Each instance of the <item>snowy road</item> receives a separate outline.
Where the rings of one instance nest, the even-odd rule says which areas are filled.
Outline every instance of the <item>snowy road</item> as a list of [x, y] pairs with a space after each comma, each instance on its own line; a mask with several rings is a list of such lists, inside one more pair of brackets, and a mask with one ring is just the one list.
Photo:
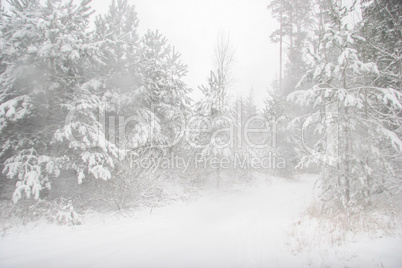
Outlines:
[[[268, 185], [263, 185], [245, 191], [234, 193], [214, 193], [192, 203], [180, 203], [162, 208], [154, 209], [152, 213], [144, 212], [133, 218], [117, 221], [112, 224], [89, 224], [80, 226], [73, 230], [69, 229], [52, 228], [35, 233], [11, 234], [0, 241], [0, 267], [312, 267], [318, 267], [332, 262], [322, 257], [312, 256], [292, 255], [286, 245], [289, 223], [293, 222], [309, 201], [314, 180], [305, 176], [295, 181], [283, 181]], [[401, 240], [394, 239], [386, 244], [395, 243], [395, 252], [386, 252], [392, 266], [402, 259], [398, 256], [401, 249]], [[363, 258], [353, 253], [349, 260], [342, 255], [334, 267], [343, 267], [344, 262], [355, 263]], [[365, 267], [375, 267], [385, 262], [373, 260], [366, 260]]]

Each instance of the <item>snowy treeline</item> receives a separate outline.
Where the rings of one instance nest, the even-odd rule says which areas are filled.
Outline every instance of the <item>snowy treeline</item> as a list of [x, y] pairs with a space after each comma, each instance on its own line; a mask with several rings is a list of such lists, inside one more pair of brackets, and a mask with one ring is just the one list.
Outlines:
[[[401, 30], [401, 5], [396, 1], [293, 1], [277, 0], [271, 2], [270, 7], [281, 27], [271, 35], [272, 41], [280, 43], [281, 49], [286, 50], [288, 58], [284, 72], [284, 78], [279, 77], [279, 82], [267, 102], [266, 114], [270, 116], [276, 113], [288, 122], [286, 131], [292, 131], [293, 141], [284, 141], [285, 150], [293, 150], [299, 160], [297, 166], [302, 167], [316, 164], [320, 165], [320, 178], [318, 182], [318, 193], [324, 209], [345, 209], [358, 210], [371, 204], [373, 194], [384, 192], [390, 193], [399, 193], [401, 189], [401, 153], [402, 149], [401, 108], [401, 63], [400, 52], [402, 47]], [[305, 106], [301, 110], [287, 104], [290, 102]]]
[[[128, 5], [127, 1], [113, 1], [109, 11], [106, 15], [96, 17], [94, 30], [89, 28], [91, 14], [90, 1], [83, 1], [78, 6], [72, 1], [47, 1], [44, 5], [39, 1], [10, 1], [10, 11], [2, 12], [1, 37], [1, 67], [1, 132], [3, 173], [10, 179], [18, 179], [17, 187], [12, 197], [15, 203], [24, 196], [40, 199], [40, 193], [45, 187], [50, 190], [53, 178], [60, 176], [60, 170], [74, 170], [79, 184], [88, 177], [104, 180], [119, 177], [129, 156], [153, 157], [159, 153], [157, 147], [149, 144], [165, 144], [170, 136], [174, 136], [175, 109], [186, 115], [190, 110], [190, 101], [186, 94], [189, 90], [181, 79], [186, 72], [186, 66], [180, 62], [179, 55], [159, 32], [147, 32], [143, 37], [137, 34], [138, 18], [133, 6]], [[135, 171], [129, 171], [123, 177], [136, 176]]]
[[[401, 58], [402, 37], [401, 6], [397, 1], [356, 1], [346, 4], [338, 0], [273, 0], [269, 6], [280, 27], [271, 35], [272, 41], [279, 43], [281, 57], [279, 78], [267, 93], [264, 109], [258, 111], [252, 94], [240, 103], [229, 96], [234, 53], [225, 35], [219, 37], [215, 51], [216, 63], [206, 84], [199, 87], [204, 96], [199, 100], [192, 100], [189, 96], [191, 89], [182, 81], [188, 69], [180, 60], [180, 55], [161, 33], [149, 31], [141, 37], [137, 32], [139, 20], [133, 6], [125, 0], [112, 1], [108, 14], [97, 16], [93, 28], [90, 21], [93, 15], [89, 0], [84, 0], [79, 4], [73, 1], [50, 0], [45, 3], [35, 0], [10, 0], [8, 10], [1, 9], [0, 36], [0, 127], [2, 184], [15, 183], [16, 188], [3, 187], [2, 194], [11, 195], [13, 201], [46, 199], [52, 191], [52, 183], [73, 179], [67, 171], [73, 171], [76, 184], [86, 184], [84, 189], [91, 194], [96, 191], [103, 200], [119, 210], [148, 198], [162, 178], [170, 175], [189, 178], [185, 183], [191, 185], [201, 176], [215, 172], [217, 187], [221, 185], [223, 161], [244, 161], [275, 158], [277, 162], [269, 167], [281, 175], [291, 176], [297, 169], [308, 167], [321, 171], [317, 192], [324, 208], [357, 210], [371, 206], [373, 193], [399, 193], [401, 182], [402, 121]], [[220, 164], [201, 170], [194, 166], [178, 171], [168, 164], [164, 168], [162, 162], [171, 155], [196, 162], [216, 161]], [[249, 166], [231, 167], [232, 176], [250, 177]], [[260, 129], [251, 139], [232, 135], [249, 128]], [[78, 195], [77, 187], [65, 186], [57, 197]]]

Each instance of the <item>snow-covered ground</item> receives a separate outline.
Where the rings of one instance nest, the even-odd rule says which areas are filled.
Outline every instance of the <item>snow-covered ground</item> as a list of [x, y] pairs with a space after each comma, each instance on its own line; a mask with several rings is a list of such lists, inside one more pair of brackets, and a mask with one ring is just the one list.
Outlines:
[[0, 240], [0, 267], [191, 267], [402, 267], [402, 238], [389, 237], [373, 240], [363, 238], [356, 242], [351, 242], [335, 247], [319, 247], [293, 254], [289, 245], [291, 240], [289, 229], [290, 223], [295, 222], [309, 203], [315, 176], [305, 175], [292, 180], [274, 179], [267, 183], [258, 183], [248, 189], [239, 191], [215, 190], [193, 202], [178, 202], [165, 207], [139, 211], [132, 217], [118, 220], [113, 219], [96, 222], [92, 221], [74, 228], [68, 227], [46, 226], [29, 231], [9, 234]]

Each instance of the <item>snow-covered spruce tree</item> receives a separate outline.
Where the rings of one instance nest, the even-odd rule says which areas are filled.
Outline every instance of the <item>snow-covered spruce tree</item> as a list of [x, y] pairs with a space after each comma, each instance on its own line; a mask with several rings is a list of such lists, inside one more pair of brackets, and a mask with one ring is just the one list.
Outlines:
[[[110, 140], [114, 140], [122, 151], [121, 161], [128, 155], [136, 155], [138, 150], [147, 143], [152, 141], [148, 137], [151, 130], [151, 122], [155, 116], [146, 106], [147, 98], [147, 90], [143, 85], [143, 74], [139, 71], [140, 60], [139, 49], [140, 43], [137, 31], [138, 23], [138, 18], [133, 6], [129, 5], [127, 1], [123, 0], [116, 1], [118, 2], [113, 1], [109, 7], [109, 12], [103, 16], [97, 16], [96, 23], [95, 38], [100, 48], [101, 58], [105, 65], [100, 67], [97, 79], [102, 82], [105, 91], [104, 95], [108, 99], [109, 109], [104, 115], [104, 125], [106, 133]], [[158, 123], [153, 130], [156, 130], [155, 137], [160, 138], [161, 136]], [[128, 163], [119, 163], [125, 165]]]
[[108, 137], [116, 142], [123, 153], [122, 160], [128, 154], [135, 155], [144, 147], [151, 144], [160, 142], [164, 139], [160, 129], [159, 121], [150, 106], [150, 95], [152, 90], [147, 85], [148, 74], [142, 68], [144, 64], [142, 56], [143, 52], [141, 49], [142, 43], [139, 39], [137, 32], [138, 19], [133, 6], [129, 5], [126, 0], [120, 0], [116, 3], [114, 0], [109, 8], [109, 12], [103, 16], [99, 16], [96, 21], [96, 29], [95, 38], [100, 48], [101, 59], [104, 65], [99, 68], [99, 73], [97, 73], [97, 79], [102, 83], [104, 90], [104, 97], [108, 99], [109, 110], [104, 114], [104, 123]]
[[142, 37], [139, 48], [139, 70], [142, 76], [142, 83], [145, 88], [147, 93], [145, 107], [154, 113], [159, 121], [160, 127], [166, 139], [163, 144], [158, 144], [172, 152], [176, 149], [177, 153], [181, 150], [182, 140], [184, 133], [185, 118], [189, 116], [191, 112], [191, 101], [188, 95], [190, 90], [182, 79], [187, 74], [187, 66], [182, 63], [180, 59], [180, 55], [172, 46], [168, 44], [167, 39], [157, 31], [155, 32], [149, 31]]
[[400, 55], [402, 48], [402, 21], [401, 16], [402, 10], [402, 6], [398, 0], [386, 1], [382, 0], [376, 1], [361, 0], [362, 17], [363, 19], [360, 25], [360, 35], [365, 38], [365, 42], [361, 42], [359, 51], [365, 59], [376, 63], [380, 74], [372, 83], [376, 86], [383, 87], [392, 87], [400, 91], [402, 84], [402, 69]]
[[254, 89], [251, 89], [245, 98], [241, 97], [242, 98], [235, 103], [236, 114], [234, 115], [235, 121], [235, 126], [240, 128], [234, 132], [239, 136], [235, 137], [234, 142], [235, 147], [234, 151], [235, 155], [234, 154], [235, 171], [239, 172], [242, 177], [249, 181], [253, 177], [249, 170], [256, 169], [260, 169], [261, 167], [252, 164], [252, 158], [261, 158], [265, 157], [265, 145], [271, 143], [264, 131], [257, 131], [264, 128], [267, 124], [263, 117], [260, 116], [255, 101]]
[[[127, 1], [121, 0], [112, 3], [107, 14], [96, 19], [95, 43], [99, 46], [100, 59], [104, 64], [100, 66], [96, 78], [102, 85], [102, 97], [107, 100], [107, 105], [103, 115], [104, 119], [103, 126], [108, 139], [115, 142], [120, 150], [121, 156], [112, 175], [115, 179], [106, 183], [101, 189], [107, 200], [119, 208], [138, 202], [140, 197], [153, 187], [159, 173], [157, 169], [160, 159], [175, 143], [182, 130], [183, 124], [183, 114], [188, 113], [189, 107], [188, 89], [181, 79], [186, 73], [186, 66], [180, 62], [180, 56], [167, 42], [166, 38], [157, 32], [148, 32], [140, 39], [137, 33], [138, 20], [133, 6], [128, 5]], [[145, 158], [156, 165], [147, 168], [139, 165], [140, 160]]]
[[200, 124], [195, 128], [207, 130], [203, 133], [198, 133], [201, 135], [194, 137], [199, 141], [195, 144], [200, 144], [202, 149], [201, 152], [201, 161], [208, 162], [212, 159], [218, 164], [210, 167], [216, 169], [216, 186], [219, 187], [221, 183], [221, 167], [222, 159], [232, 157], [232, 152], [234, 145], [233, 128], [235, 123], [233, 110], [228, 103], [227, 94], [228, 89], [232, 86], [232, 80], [234, 60], [234, 51], [228, 34], [221, 32], [218, 36], [215, 49], [215, 71], [211, 71], [207, 86], [201, 86], [200, 89], [204, 96], [202, 100], [196, 103], [195, 108], [195, 114], [201, 119], [195, 122]]
[[[397, 90], [391, 87], [374, 87], [372, 82], [379, 74], [376, 64], [372, 62], [362, 62], [355, 46], [357, 40], [364, 40], [348, 27], [346, 18], [353, 7], [349, 8], [342, 5], [341, 1], [326, 1], [327, 13], [330, 19], [324, 26], [324, 32], [318, 53], [310, 56], [315, 60], [311, 70], [306, 73], [305, 79], [315, 82], [315, 86], [307, 90], [297, 91], [289, 95], [288, 100], [312, 106], [315, 111], [306, 117], [294, 119], [293, 124], [301, 127], [301, 136], [304, 142], [307, 133], [316, 134], [315, 146], [305, 143], [306, 153], [300, 163], [301, 167], [317, 161], [322, 167], [319, 181], [320, 197], [324, 208], [337, 209], [337, 208], [358, 209], [371, 204], [371, 195], [379, 189], [388, 190], [400, 184], [397, 174], [391, 160], [402, 152], [402, 141], [390, 126], [390, 122], [400, 125], [401, 100], [402, 96]], [[371, 77], [371, 81], [367, 81], [367, 77]]]
[[[221, 83], [214, 72], [211, 72], [208, 86], [201, 86], [200, 89], [204, 95], [202, 99], [196, 103], [195, 112], [197, 120], [192, 120], [189, 128], [203, 131], [195, 133], [190, 133], [189, 140], [191, 145], [196, 149], [201, 152], [201, 158], [196, 160], [212, 164], [208, 167], [216, 170], [217, 175], [216, 178], [217, 187], [219, 187], [221, 183], [221, 159], [231, 157], [232, 153], [233, 143], [232, 131], [234, 122], [232, 108], [223, 101], [223, 92], [220, 86]], [[212, 162], [209, 161], [213, 158]]]
[[210, 168], [216, 169], [217, 174], [216, 179], [216, 184], [218, 188], [221, 183], [221, 159], [231, 157], [233, 145], [233, 129], [235, 122], [233, 116], [233, 111], [228, 103], [227, 96], [227, 92], [231, 85], [234, 60], [234, 52], [228, 35], [221, 33], [218, 36], [215, 51], [215, 71], [211, 71], [207, 86], [203, 85], [199, 87], [203, 94], [203, 98], [195, 104], [195, 113], [197, 120], [191, 121], [189, 128], [192, 129], [204, 130], [197, 133], [189, 133], [188, 139], [193, 147], [201, 151], [201, 159], [195, 159], [209, 163], [215, 162]]
[[[99, 142], [99, 136], [90, 116], [85, 115], [88, 125], [73, 125], [63, 133], [70, 136], [74, 131], [87, 138], [86, 144], [71, 142], [69, 147], [61, 145], [54, 138], [60, 136], [58, 131], [63, 127], [67, 113], [62, 107], [72, 107], [77, 91], [84, 92], [95, 85], [87, 82], [87, 75], [91, 72], [92, 55], [96, 54], [86, 33], [90, 14], [89, 1], [82, 1], [78, 6], [71, 2], [49, 1], [43, 5], [38, 1], [30, 1], [12, 0], [10, 4], [10, 12], [2, 13], [1, 28], [1, 60], [2, 72], [0, 76], [1, 90], [0, 97], [1, 139], [2, 146], [1, 157], [4, 162], [3, 172], [9, 178], [18, 178], [17, 186], [12, 200], [18, 201], [24, 193], [28, 197], [32, 194], [39, 199], [39, 192], [45, 186], [50, 187], [49, 176], [57, 176], [60, 168], [76, 167], [75, 163], [71, 162], [71, 150], [81, 146], [87, 147], [88, 143]], [[94, 157], [83, 157], [82, 162], [86, 163], [93, 174], [100, 175], [101, 169], [96, 168], [109, 161], [105, 156], [105, 151]], [[95, 105], [94, 100], [90, 98], [85, 104], [82, 100], [80, 105]]]
[[[359, 33], [365, 40], [359, 43], [359, 52], [362, 59], [369, 61], [375, 62], [378, 68], [380, 74], [374, 77], [364, 77], [370, 85], [377, 87], [390, 87], [402, 92], [402, 71], [400, 54], [402, 50], [402, 21], [401, 17], [402, 7], [398, 1], [362, 1], [362, 21], [359, 25]], [[388, 122], [388, 128], [395, 132], [400, 137], [402, 137], [402, 127], [398, 122], [393, 120]], [[402, 154], [392, 160], [393, 165], [397, 167], [396, 174], [400, 173], [402, 169]], [[382, 112], [388, 110], [388, 106], [383, 106]]]
[[[94, 34], [89, 32], [87, 27], [89, 22], [87, 18], [83, 27], [79, 29], [81, 36], [81, 40], [77, 39], [74, 43], [75, 46], [80, 45], [77, 49], [78, 57], [86, 60], [80, 64], [82, 64], [75, 75], [81, 78], [80, 83], [70, 87], [69, 95], [61, 105], [62, 110], [67, 114], [63, 119], [63, 125], [55, 132], [54, 141], [64, 148], [64, 158], [63, 169], [74, 170], [77, 175], [78, 183], [82, 183], [83, 179], [87, 176], [92, 176], [97, 179], [107, 180], [112, 178], [112, 172], [115, 167], [117, 158], [123, 154], [122, 152], [114, 141], [110, 141], [106, 135], [102, 115], [110, 109], [110, 95], [106, 88], [103, 80], [98, 77], [103, 74], [100, 70], [106, 68], [107, 64], [104, 58], [102, 47]], [[77, 21], [76, 12], [70, 12], [72, 22]], [[66, 31], [63, 36], [68, 36], [73, 34]], [[62, 5], [72, 4], [61, 1]], [[85, 5], [89, 6], [89, 1], [85, 1]], [[52, 8], [59, 8], [58, 4]]]
[[[232, 152], [231, 151], [232, 156], [237, 158], [236, 160], [240, 164], [233, 167], [233, 178], [241, 178], [246, 180], [250, 180], [250, 175], [248, 163], [250, 156], [254, 156], [254, 151], [249, 150], [248, 146], [244, 139], [244, 129], [247, 122], [249, 118], [256, 115], [257, 111], [253, 98], [253, 94], [251, 91], [247, 97], [243, 96], [238, 96], [235, 101], [235, 102], [231, 104], [231, 109], [236, 112], [232, 114], [234, 122], [234, 131], [235, 135], [233, 143], [233, 148], [231, 148]], [[235, 161], [233, 157], [232, 161]]]
[[274, 82], [273, 88], [267, 92], [267, 96], [264, 102], [264, 107], [260, 114], [265, 120], [265, 128], [269, 131], [264, 142], [268, 145], [265, 153], [265, 157], [274, 158], [281, 158], [285, 159], [285, 164], [271, 167], [275, 173], [281, 176], [288, 176], [293, 173], [297, 156], [296, 152], [297, 148], [292, 136], [288, 134], [287, 126], [292, 116], [290, 105], [287, 105], [283, 95], [276, 86]]

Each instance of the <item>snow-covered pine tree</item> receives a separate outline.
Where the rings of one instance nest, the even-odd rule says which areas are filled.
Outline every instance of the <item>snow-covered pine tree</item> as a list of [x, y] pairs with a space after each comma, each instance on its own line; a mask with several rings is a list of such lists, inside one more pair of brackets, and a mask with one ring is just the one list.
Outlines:
[[150, 132], [155, 130], [155, 137], [160, 137], [159, 125], [155, 123], [155, 128], [152, 128], [151, 122], [156, 116], [146, 107], [147, 97], [147, 91], [143, 84], [143, 74], [140, 73], [139, 38], [137, 31], [138, 25], [138, 20], [137, 15], [133, 6], [128, 4], [128, 0], [113, 1], [109, 7], [109, 12], [96, 18], [95, 25], [96, 26], [94, 35], [95, 43], [99, 48], [99, 59], [100, 63], [94, 79], [100, 83], [101, 87], [100, 95], [105, 101], [104, 109], [100, 114], [103, 129], [107, 138], [118, 146], [121, 154], [120, 159], [116, 164], [123, 165], [128, 165], [129, 156], [138, 156], [143, 147], [151, 143], [151, 137]]
[[380, 74], [372, 84], [381, 87], [392, 87], [400, 91], [402, 86], [402, 69], [400, 57], [400, 52], [402, 49], [402, 21], [401, 16], [402, 10], [402, 6], [398, 0], [386, 1], [382, 0], [376, 1], [371, 1], [363, 0], [361, 3], [362, 21], [360, 24], [360, 34], [366, 41], [361, 43], [359, 51], [365, 59], [376, 63]]
[[218, 159], [217, 167], [213, 166], [212, 168], [216, 169], [217, 175], [216, 177], [217, 187], [219, 187], [221, 183], [221, 164], [220, 160], [225, 157], [231, 157], [233, 145], [232, 129], [234, 122], [232, 108], [224, 102], [222, 102], [224, 92], [220, 86], [221, 83], [214, 72], [211, 72], [209, 80], [208, 86], [201, 86], [200, 89], [203, 94], [203, 98], [195, 104], [195, 113], [198, 119], [199, 120], [192, 120], [190, 127], [190, 129], [204, 130], [202, 132], [192, 133], [188, 137], [191, 145], [196, 149], [201, 150], [201, 161], [209, 162], [211, 158]]
[[[303, 59], [303, 51], [308, 35], [308, 31], [311, 24], [312, 8], [311, 1], [295, 0], [272, 0], [267, 8], [271, 10], [272, 16], [279, 22], [279, 28], [272, 32], [270, 36], [271, 42], [275, 43], [279, 43], [280, 49], [280, 64], [279, 71], [278, 86], [283, 95], [284, 96], [292, 92], [305, 70], [306, 66]], [[286, 51], [287, 59], [283, 55]]]
[[97, 17], [96, 28], [94, 35], [95, 43], [99, 48], [99, 59], [101, 63], [95, 78], [101, 85], [101, 96], [105, 101], [105, 109], [102, 115], [104, 119], [102, 123], [107, 138], [118, 146], [122, 157], [117, 161], [114, 175], [115, 181], [109, 182], [103, 189], [114, 206], [120, 208], [134, 202], [148, 190], [152, 188], [158, 172], [153, 172], [157, 169], [157, 164], [147, 168], [138, 165], [139, 160], [146, 158], [153, 163], [157, 163], [169, 147], [183, 131], [183, 114], [188, 113], [190, 100], [187, 94], [189, 90], [181, 79], [186, 73], [186, 66], [180, 62], [180, 56], [167, 42], [166, 38], [157, 32], [148, 31], [141, 39], [137, 33], [138, 18], [133, 6], [129, 5], [127, 0], [112, 1], [107, 15]]
[[[378, 68], [380, 74], [374, 77], [362, 77], [371, 85], [377, 87], [388, 87], [393, 88], [402, 93], [402, 69], [400, 55], [402, 48], [402, 18], [401, 20], [402, 6], [398, 1], [361, 1], [362, 21], [359, 25], [359, 33], [365, 40], [359, 43], [359, 52], [362, 58], [369, 61], [375, 62]], [[387, 124], [389, 129], [396, 133], [398, 137], [402, 137], [402, 127], [398, 121], [389, 120]], [[398, 157], [394, 157], [391, 162], [396, 170], [396, 174], [400, 173], [402, 169], [402, 154]], [[385, 106], [380, 111], [387, 111], [389, 107]]]
[[[120, 170], [116, 166], [126, 165], [122, 161], [129, 153], [139, 158], [143, 153], [167, 144], [167, 135], [163, 134], [163, 125], [170, 119], [176, 119], [173, 108], [185, 113], [189, 111], [188, 89], [181, 79], [186, 74], [186, 68], [179, 60], [179, 55], [166, 44], [166, 40], [159, 34], [148, 33], [141, 41], [136, 31], [138, 22], [134, 8], [123, 0], [112, 2], [109, 13], [97, 18], [94, 32], [88, 32], [89, 18], [92, 12], [86, 0], [77, 5], [72, 1], [48, 1], [44, 6], [38, 1], [12, 0], [10, 4], [10, 12], [1, 12], [1, 73], [0, 110], [3, 172], [10, 178], [19, 178], [13, 201], [20, 199], [23, 193], [39, 198], [39, 192], [45, 186], [50, 187], [49, 176], [57, 176], [62, 168], [76, 170], [79, 184], [87, 176], [108, 180]], [[175, 137], [181, 126], [168, 133]]]
[[217, 188], [221, 183], [221, 158], [231, 158], [234, 144], [233, 129], [236, 123], [233, 116], [234, 112], [232, 108], [228, 103], [227, 96], [227, 92], [231, 85], [232, 81], [232, 75], [234, 60], [234, 51], [228, 35], [221, 33], [218, 37], [215, 50], [215, 71], [211, 71], [207, 86], [203, 85], [199, 87], [204, 97], [194, 105], [195, 113], [197, 120], [193, 120], [188, 128], [192, 129], [205, 130], [198, 133], [187, 132], [189, 141], [192, 146], [201, 150], [202, 160], [207, 162], [212, 158], [218, 159], [218, 163], [216, 167], [217, 177]]
[[[48, 1], [43, 5], [38, 1], [31, 1], [11, 0], [10, 5], [10, 12], [2, 13], [1, 26], [1, 61], [2, 71], [0, 77], [1, 88], [0, 95], [1, 141], [2, 145], [1, 156], [5, 166], [3, 172], [10, 178], [17, 178], [18, 182], [13, 198], [16, 203], [21, 197], [24, 192], [28, 198], [32, 193], [35, 198], [39, 198], [39, 191], [45, 186], [50, 187], [49, 176], [57, 176], [60, 168], [75, 165], [70, 162], [70, 152], [71, 148], [62, 146], [54, 140], [56, 131], [63, 127], [67, 113], [62, 107], [70, 104], [75, 92], [86, 82], [86, 75], [92, 70], [90, 62], [94, 51], [90, 44], [86, 30], [89, 23], [89, 17], [92, 13], [86, 0], [77, 5], [72, 2], [56, 1]], [[88, 128], [76, 126], [74, 131], [81, 132], [89, 132]]]
[[[234, 151], [237, 158], [234, 163], [239, 164], [238, 166], [235, 166], [237, 172], [239, 172], [241, 176], [247, 180], [251, 180], [252, 176], [250, 172], [252, 166], [249, 166], [252, 157], [264, 157], [261, 147], [261, 145], [266, 143], [265, 132], [248, 132], [252, 129], [262, 129], [266, 124], [262, 117], [260, 117], [255, 100], [254, 90], [251, 88], [247, 96], [246, 97], [242, 97], [235, 103], [236, 107], [235, 108], [237, 113], [234, 116], [238, 127], [241, 127], [235, 133], [241, 137], [235, 137], [235, 147]], [[244, 159], [246, 165], [241, 165]]]
[[174, 148], [179, 149], [184, 133], [185, 118], [189, 116], [191, 112], [191, 101], [188, 95], [190, 90], [182, 79], [187, 74], [187, 66], [182, 63], [180, 59], [180, 54], [170, 45], [165, 37], [157, 31], [149, 31], [141, 38], [139, 49], [139, 55], [140, 61], [139, 70], [142, 76], [142, 83], [146, 90], [147, 94], [146, 101], [143, 105], [155, 114], [159, 121], [160, 127], [166, 139], [163, 144], [159, 142], [162, 147], [168, 148], [171, 153]]
[[301, 138], [308, 132], [317, 134], [315, 147], [305, 144], [306, 153], [299, 165], [305, 165], [314, 162], [319, 162], [322, 167], [319, 183], [320, 195], [322, 203], [325, 208], [338, 209], [336, 208], [357, 209], [370, 205], [371, 195], [376, 192], [379, 188], [389, 190], [394, 187], [398, 187], [398, 176], [391, 160], [402, 152], [402, 142], [393, 129], [389, 127], [389, 123], [401, 125], [400, 113], [402, 106], [401, 102], [402, 96], [398, 91], [391, 87], [376, 87], [371, 84], [379, 74], [376, 64], [372, 62], [362, 62], [356, 47], [357, 41], [365, 41], [347, 24], [347, 17], [354, 8], [342, 5], [342, 1], [327, 0], [324, 6], [329, 17], [328, 23], [324, 25], [324, 33], [320, 45], [319, 53], [310, 56], [315, 60], [312, 68], [304, 78], [317, 83], [311, 89], [291, 93], [287, 99], [306, 105], [311, 105], [315, 111], [305, 118], [297, 118], [292, 122], [301, 126]]
[[[284, 158], [286, 162], [284, 166], [275, 167], [279, 169], [272, 170], [277, 174], [283, 176], [288, 176], [294, 171], [297, 154], [297, 146], [287, 128], [289, 120], [294, 116], [292, 112], [294, 110], [291, 106], [287, 104], [283, 95], [283, 91], [279, 91], [277, 80], [275, 80], [272, 87], [267, 93], [264, 103], [264, 107], [261, 112], [261, 116], [265, 118], [265, 128], [269, 131], [269, 135], [266, 136], [267, 140], [264, 142], [269, 145], [265, 153], [265, 157], [279, 157]], [[286, 75], [285, 80], [286, 82]]]
[[[96, 33], [88, 31], [89, 20], [88, 18], [83, 27], [79, 29], [81, 35], [81, 39], [74, 42], [75, 45], [80, 45], [79, 54], [80, 58], [86, 59], [77, 71], [76, 76], [81, 78], [80, 82], [70, 89], [70, 94], [61, 107], [66, 113], [63, 124], [56, 132], [53, 140], [65, 148], [65, 162], [62, 168], [76, 171], [78, 183], [82, 183], [83, 179], [89, 175], [97, 179], [107, 180], [112, 178], [112, 173], [118, 158], [125, 154], [118, 146], [114, 140], [110, 139], [105, 129], [104, 116], [112, 107], [111, 102], [112, 96], [111, 92], [108, 88], [104, 78], [105, 72], [101, 72], [108, 68], [108, 63], [105, 59], [105, 45], [98, 39]], [[76, 12], [70, 12], [72, 21], [77, 21]], [[88, 9], [90, 1], [84, 1]], [[68, 36], [73, 34], [65, 32]], [[55, 6], [52, 8], [57, 8], [60, 6]]]
[[312, 21], [312, 6], [311, 1], [293, 0], [288, 4], [291, 6], [290, 10], [291, 24], [290, 31], [288, 34], [289, 41], [287, 55], [287, 59], [285, 63], [284, 76], [282, 88], [282, 96], [286, 96], [295, 90], [297, 84], [307, 70], [307, 61], [304, 57], [304, 52], [305, 52], [309, 37], [308, 33], [311, 29]]

